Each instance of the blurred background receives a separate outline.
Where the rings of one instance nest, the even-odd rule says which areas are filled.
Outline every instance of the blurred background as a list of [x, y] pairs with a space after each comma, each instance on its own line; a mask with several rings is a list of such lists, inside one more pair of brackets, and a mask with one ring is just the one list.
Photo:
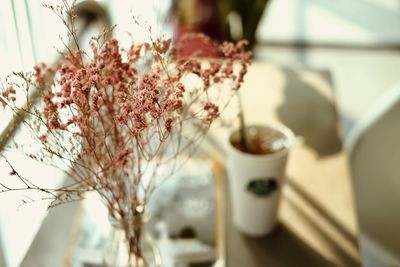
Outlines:
[[[370, 107], [373, 101], [398, 80], [400, 37], [400, 3], [396, 0], [341, 0], [337, 1], [319, 0], [170, 0], [155, 1], [117, 0], [115, 1], [97, 1], [108, 10], [110, 22], [117, 25], [116, 35], [122, 36], [128, 32], [132, 33], [135, 40], [146, 39], [147, 31], [133, 22], [132, 15], [151, 26], [154, 33], [169, 36], [178, 35], [187, 30], [204, 32], [218, 40], [228, 39], [233, 40], [244, 38], [250, 41], [255, 60], [267, 60], [292, 66], [304, 66], [329, 70], [334, 80], [338, 107], [347, 133], [353, 122]], [[22, 0], [8, 0], [1, 3], [1, 22], [0, 57], [3, 63], [0, 67], [0, 73], [2, 77], [14, 70], [29, 70], [35, 62], [52, 62], [56, 56], [55, 48], [62, 48], [59, 37], [65, 35], [65, 28], [57, 17], [41, 5], [45, 3], [56, 3], [61, 1], [54, 0], [26, 1]], [[7, 125], [2, 119], [1, 126]]]
[[[400, 0], [168, 0], [106, 0], [100, 1], [79, 1], [82, 28], [89, 29], [81, 34], [87, 38], [106, 25], [116, 25], [115, 35], [123, 40], [129, 35], [136, 41], [147, 40], [151, 26], [151, 34], [175, 38], [187, 31], [204, 32], [219, 41], [247, 39], [254, 54], [254, 61], [278, 65], [285, 69], [311, 69], [328, 73], [333, 92], [338, 131], [326, 133], [333, 141], [326, 147], [317, 151], [320, 156], [330, 156], [344, 150], [348, 155], [357, 216], [360, 233], [357, 238], [361, 248], [362, 263], [366, 266], [386, 266], [390, 263], [400, 267], [400, 230], [396, 229], [400, 223], [400, 144], [397, 139], [400, 133]], [[61, 3], [57, 0], [3, 0], [0, 4], [0, 77], [3, 78], [12, 71], [31, 71], [34, 63], [45, 62], [49, 64], [56, 61], [58, 55], [55, 49], [62, 49], [61, 37], [66, 36], [65, 28], [57, 17], [50, 11], [42, 7], [43, 4]], [[17, 240], [10, 233], [18, 228], [13, 220], [6, 219], [7, 203], [3, 199], [0, 204], [0, 267], [4, 257], [8, 267], [18, 266], [30, 244], [39, 228], [41, 220], [23, 227], [26, 233]], [[4, 133], [8, 131], [12, 115], [6, 112], [0, 112], [0, 133], [4, 132], [0, 143], [7, 143]], [[279, 113], [283, 122], [289, 124], [296, 134], [301, 134], [301, 128], [297, 132], [296, 123], [285, 117], [287, 112], [283, 108]], [[286, 100], [301, 99], [302, 93], [286, 95]], [[142, 26], [135, 24], [132, 16], [143, 22]], [[291, 72], [287, 70], [286, 75], [290, 76]], [[325, 135], [317, 137], [323, 139]]]

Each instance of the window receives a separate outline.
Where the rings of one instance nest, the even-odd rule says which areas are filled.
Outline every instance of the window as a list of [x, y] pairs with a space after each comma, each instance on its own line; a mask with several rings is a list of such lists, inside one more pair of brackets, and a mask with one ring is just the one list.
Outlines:
[[[13, 0], [6, 0], [1, 2], [0, 7], [0, 55], [1, 62], [0, 67], [0, 78], [3, 82], [12, 71], [31, 71], [35, 62], [43, 61], [48, 62], [55, 57], [56, 53], [53, 45], [57, 46], [58, 39], [58, 35], [64, 32], [64, 28], [57, 18], [48, 10], [42, 7], [43, 1]], [[46, 214], [47, 203], [39, 202], [31, 206], [27, 204], [26, 208], [18, 209], [17, 196], [10, 194], [0, 195], [0, 266], [15, 267], [19, 265], [28, 249]], [[12, 120], [13, 116], [12, 112], [8, 109], [0, 110], [0, 135], [9, 129], [9, 124]], [[34, 172], [42, 170], [36, 165], [20, 154], [8, 155], [19, 163], [24, 166], [23, 171], [29, 170]], [[3, 166], [4, 162], [0, 162], [0, 172], [8, 170]], [[54, 184], [60, 183], [62, 177], [55, 177]], [[23, 137], [25, 131], [20, 131], [17, 133]], [[46, 171], [50, 175], [56, 175], [52, 172]], [[4, 173], [0, 173], [0, 177], [4, 177]], [[55, 51], [50, 54], [49, 51]]]
[[[44, 62], [50, 65], [57, 57], [56, 49], [63, 50], [63, 45], [59, 36], [66, 36], [66, 29], [58, 17], [49, 10], [42, 7], [42, 4], [60, 4], [62, 0], [41, 0], [37, 1], [21, 0], [4, 0], [0, 5], [0, 32], [5, 34], [0, 34], [0, 57], [2, 61], [0, 65], [0, 78], [4, 79], [13, 71], [31, 71], [35, 63]], [[10, 194], [0, 194], [0, 255], [4, 255], [5, 267], [15, 267], [20, 265], [46, 214], [47, 202], [38, 202], [16, 210], [20, 197]], [[118, 24], [117, 35], [123, 35], [129, 32], [135, 32], [134, 36], [135, 40], [143, 40], [147, 32], [141, 30], [142, 34], [135, 34], [139, 31], [132, 18], [130, 10], [135, 10], [135, 14], [143, 20], [149, 22], [148, 26], [161, 22], [156, 19], [155, 13], [165, 17], [169, 1], [162, 1], [163, 5], [159, 6], [158, 1], [149, 1], [146, 5], [140, 0], [126, 1], [122, 0], [101, 3], [113, 17], [112, 24]], [[21, 173], [39, 174], [37, 178], [43, 179], [49, 176], [51, 182], [45, 185], [53, 187], [59, 186], [63, 181], [62, 173], [53, 168], [49, 168], [35, 162], [19, 153], [10, 153], [6, 152], [9, 159], [14, 161]], [[11, 110], [0, 111], [0, 136], [10, 130], [10, 122], [14, 119]], [[88, 31], [83, 34], [83, 45], [89, 42], [89, 38], [98, 34], [99, 26], [98, 24], [88, 27]], [[22, 127], [15, 133], [15, 139], [25, 141], [30, 137]], [[7, 163], [0, 161], [0, 180], [7, 175]], [[0, 141], [0, 150], [3, 149]], [[2, 262], [0, 257], [0, 265], [3, 266]], [[100, 25], [101, 31], [104, 25]]]

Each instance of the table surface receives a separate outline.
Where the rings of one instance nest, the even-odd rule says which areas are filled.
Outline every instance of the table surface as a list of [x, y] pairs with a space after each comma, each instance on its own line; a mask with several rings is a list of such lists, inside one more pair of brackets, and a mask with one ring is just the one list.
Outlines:
[[[272, 64], [255, 62], [251, 67], [240, 92], [246, 118], [248, 124], [261, 124], [279, 122], [284, 124], [293, 130], [297, 137], [297, 142], [290, 154], [286, 183], [279, 215], [280, 223], [273, 233], [268, 236], [260, 238], [247, 237], [239, 233], [232, 224], [230, 217], [229, 192], [226, 192], [225, 226], [226, 244], [226, 265], [230, 267], [274, 266], [360, 266], [356, 239], [357, 231], [350, 176], [345, 155], [341, 149], [334, 99], [334, 89], [328, 72], [302, 69], [295, 70]], [[66, 251], [71, 250], [67, 242], [59, 242], [76, 238], [71, 235], [75, 216], [79, 216], [78, 203], [51, 210], [26, 256], [21, 266], [49, 266], [64, 266]], [[224, 162], [222, 141], [227, 129], [213, 129], [207, 141], [207, 145], [215, 156]], [[238, 112], [235, 101], [226, 110], [224, 118], [232, 118]], [[65, 231], [57, 231], [61, 225], [65, 227]], [[51, 256], [44, 259], [43, 252]]]
[[[291, 153], [288, 164], [287, 179], [279, 214], [280, 224], [271, 235], [260, 238], [253, 238], [240, 234], [231, 223], [229, 197], [227, 199], [226, 233], [227, 251], [227, 266], [360, 266], [357, 244], [357, 229], [350, 176], [346, 155], [342, 150], [335, 106], [333, 85], [329, 73], [322, 71], [299, 69], [295, 70], [272, 64], [255, 62], [251, 67], [240, 92], [247, 124], [283, 123], [296, 133], [297, 141]], [[226, 111], [225, 117], [231, 117], [238, 112], [234, 102]], [[223, 139], [224, 130], [213, 131], [216, 140]], [[216, 141], [211, 147], [223, 151]]]

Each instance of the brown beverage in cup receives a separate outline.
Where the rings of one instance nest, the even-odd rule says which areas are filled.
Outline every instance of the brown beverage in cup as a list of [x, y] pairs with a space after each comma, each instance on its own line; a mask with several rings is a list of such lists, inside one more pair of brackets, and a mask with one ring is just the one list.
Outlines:
[[273, 128], [265, 126], [251, 126], [246, 129], [246, 141], [245, 145], [241, 142], [240, 135], [239, 131], [233, 134], [230, 139], [231, 144], [237, 149], [243, 152], [251, 154], [260, 155], [272, 154], [280, 151], [284, 149], [288, 144], [286, 136], [281, 132]]

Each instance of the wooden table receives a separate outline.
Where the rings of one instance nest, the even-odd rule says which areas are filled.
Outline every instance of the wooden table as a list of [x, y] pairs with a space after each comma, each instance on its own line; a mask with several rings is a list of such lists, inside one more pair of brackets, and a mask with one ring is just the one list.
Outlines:
[[[346, 157], [341, 148], [334, 99], [334, 89], [328, 72], [302, 69], [294, 70], [272, 64], [255, 62], [250, 68], [241, 92], [245, 115], [248, 124], [261, 124], [271, 122], [283, 123], [294, 131], [298, 140], [291, 153], [288, 165], [287, 179], [280, 210], [280, 224], [271, 235], [260, 238], [247, 237], [239, 233], [232, 224], [230, 216], [229, 196], [227, 200], [226, 231], [227, 267], [246, 266], [354, 266], [360, 265], [356, 239], [357, 230], [350, 177]], [[219, 129], [212, 132], [214, 142], [210, 147], [224, 160], [221, 143], [226, 130]], [[231, 117], [238, 112], [234, 102], [228, 109], [225, 116]]]
[[[226, 258], [227, 267], [321, 266], [359, 266], [359, 257], [356, 242], [357, 231], [350, 178], [346, 157], [342, 151], [337, 126], [337, 118], [335, 110], [333, 86], [328, 72], [301, 69], [293, 70], [272, 64], [255, 62], [250, 68], [241, 92], [246, 119], [249, 124], [276, 122], [283, 123], [293, 130], [298, 137], [289, 159], [287, 180], [280, 212], [280, 224], [271, 235], [261, 238], [252, 238], [241, 235], [232, 224], [230, 218], [229, 192], [225, 192], [227, 203], [225, 212]], [[70, 240], [76, 237], [71, 236], [73, 216], [80, 216], [76, 204], [52, 210], [44, 223], [21, 266], [45, 266], [60, 266], [65, 260], [65, 251], [71, 250], [61, 240]], [[212, 153], [224, 161], [222, 141], [227, 129], [214, 129], [205, 144]], [[226, 111], [225, 117], [233, 117], [237, 112], [235, 100]], [[44, 250], [52, 257], [43, 258]], [[60, 230], [64, 225], [65, 231]]]

